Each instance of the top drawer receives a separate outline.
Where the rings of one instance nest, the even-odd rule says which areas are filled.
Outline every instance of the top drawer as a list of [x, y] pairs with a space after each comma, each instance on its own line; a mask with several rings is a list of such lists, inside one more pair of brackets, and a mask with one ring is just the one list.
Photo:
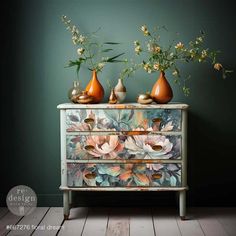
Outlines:
[[95, 130], [104, 131], [112, 130], [117, 131], [130, 131], [138, 129], [144, 130], [157, 131], [181, 131], [181, 109], [67, 109], [66, 112], [66, 126], [67, 132], [82, 131], [97, 131]]

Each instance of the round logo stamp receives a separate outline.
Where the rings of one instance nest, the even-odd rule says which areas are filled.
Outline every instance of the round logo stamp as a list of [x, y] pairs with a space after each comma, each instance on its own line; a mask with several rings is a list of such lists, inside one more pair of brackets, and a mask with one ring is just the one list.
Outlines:
[[6, 200], [7, 206], [9, 210], [10, 211], [14, 214], [20, 216], [28, 215], [32, 213], [35, 209], [37, 205], [37, 197], [35, 193], [30, 187], [23, 185], [19, 185], [14, 187], [8, 192]]

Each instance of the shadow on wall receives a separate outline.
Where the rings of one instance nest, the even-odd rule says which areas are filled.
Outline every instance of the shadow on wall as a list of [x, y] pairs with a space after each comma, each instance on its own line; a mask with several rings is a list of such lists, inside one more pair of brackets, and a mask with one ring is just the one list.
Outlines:
[[[211, 206], [222, 205], [222, 199], [225, 199], [233, 193], [236, 180], [233, 174], [235, 171], [235, 159], [232, 155], [234, 147], [233, 141], [227, 137], [227, 132], [223, 132], [209, 121], [204, 119], [196, 113], [189, 111], [188, 140], [188, 184], [190, 187], [188, 195], [190, 204], [198, 206], [203, 205]], [[236, 204], [236, 201], [232, 198], [228, 198], [228, 201], [224, 201], [224, 206], [231, 206]], [[229, 139], [227, 143], [227, 138]]]

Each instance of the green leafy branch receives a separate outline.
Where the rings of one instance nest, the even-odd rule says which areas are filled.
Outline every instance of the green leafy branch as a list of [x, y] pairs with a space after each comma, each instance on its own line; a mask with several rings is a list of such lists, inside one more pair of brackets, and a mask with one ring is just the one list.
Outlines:
[[180, 83], [180, 75], [179, 64], [182, 63], [198, 62], [199, 63], [209, 62], [213, 65], [214, 69], [222, 72], [222, 78], [226, 78], [227, 74], [234, 71], [225, 69], [221, 63], [217, 62], [217, 57], [220, 51], [216, 50], [212, 50], [212, 51], [208, 48], [204, 48], [204, 43], [205, 35], [203, 31], [200, 32], [200, 35], [186, 45], [181, 42], [176, 42], [174, 41], [166, 48], [160, 45], [160, 39], [161, 37], [159, 33], [163, 29], [167, 31], [167, 29], [162, 27], [160, 28], [156, 28], [154, 32], [149, 31], [146, 25], [144, 25], [140, 28], [142, 32], [148, 39], [143, 46], [138, 40], [134, 41], [134, 47], [135, 52], [138, 56], [144, 53], [147, 55], [147, 58], [143, 60], [142, 67], [146, 72], [151, 73], [158, 71], [165, 71], [169, 69], [171, 70], [174, 77], [176, 77], [174, 82], [180, 85], [183, 84], [183, 91], [186, 96], [190, 95], [190, 90], [185, 83], [191, 78], [187, 76], [187, 79], [183, 79], [183, 83]]
[[109, 47], [108, 49], [107, 45], [115, 45], [113, 46], [120, 44], [117, 42], [107, 42], [101, 43], [101, 44], [97, 42], [98, 37], [96, 34], [98, 30], [97, 31], [90, 34], [84, 35], [86, 34], [81, 34], [78, 27], [72, 24], [71, 20], [66, 17], [67, 16], [62, 16], [62, 20], [68, 30], [71, 32], [73, 45], [74, 44], [77, 48], [77, 50], [78, 58], [74, 60], [70, 60], [67, 66], [65, 67], [76, 67], [77, 76], [79, 72], [82, 64], [86, 64], [89, 70], [95, 70], [98, 72], [102, 71], [102, 70], [107, 63], [112, 63], [123, 62], [123, 60], [119, 60], [117, 59], [125, 53], [120, 53], [116, 55], [110, 56], [106, 56], [106, 54], [112, 52], [113, 48]]

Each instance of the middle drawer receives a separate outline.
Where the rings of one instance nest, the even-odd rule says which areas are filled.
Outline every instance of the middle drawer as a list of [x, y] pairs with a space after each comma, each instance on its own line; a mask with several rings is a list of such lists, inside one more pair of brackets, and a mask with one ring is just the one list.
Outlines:
[[130, 160], [133, 159], [181, 159], [181, 135], [160, 135], [156, 134], [140, 135], [105, 135], [101, 134], [89, 135], [67, 135], [66, 142], [66, 149], [67, 159], [79, 160], [100, 159], [106, 160], [111, 159], [119, 159], [117, 160], [126, 159]]

